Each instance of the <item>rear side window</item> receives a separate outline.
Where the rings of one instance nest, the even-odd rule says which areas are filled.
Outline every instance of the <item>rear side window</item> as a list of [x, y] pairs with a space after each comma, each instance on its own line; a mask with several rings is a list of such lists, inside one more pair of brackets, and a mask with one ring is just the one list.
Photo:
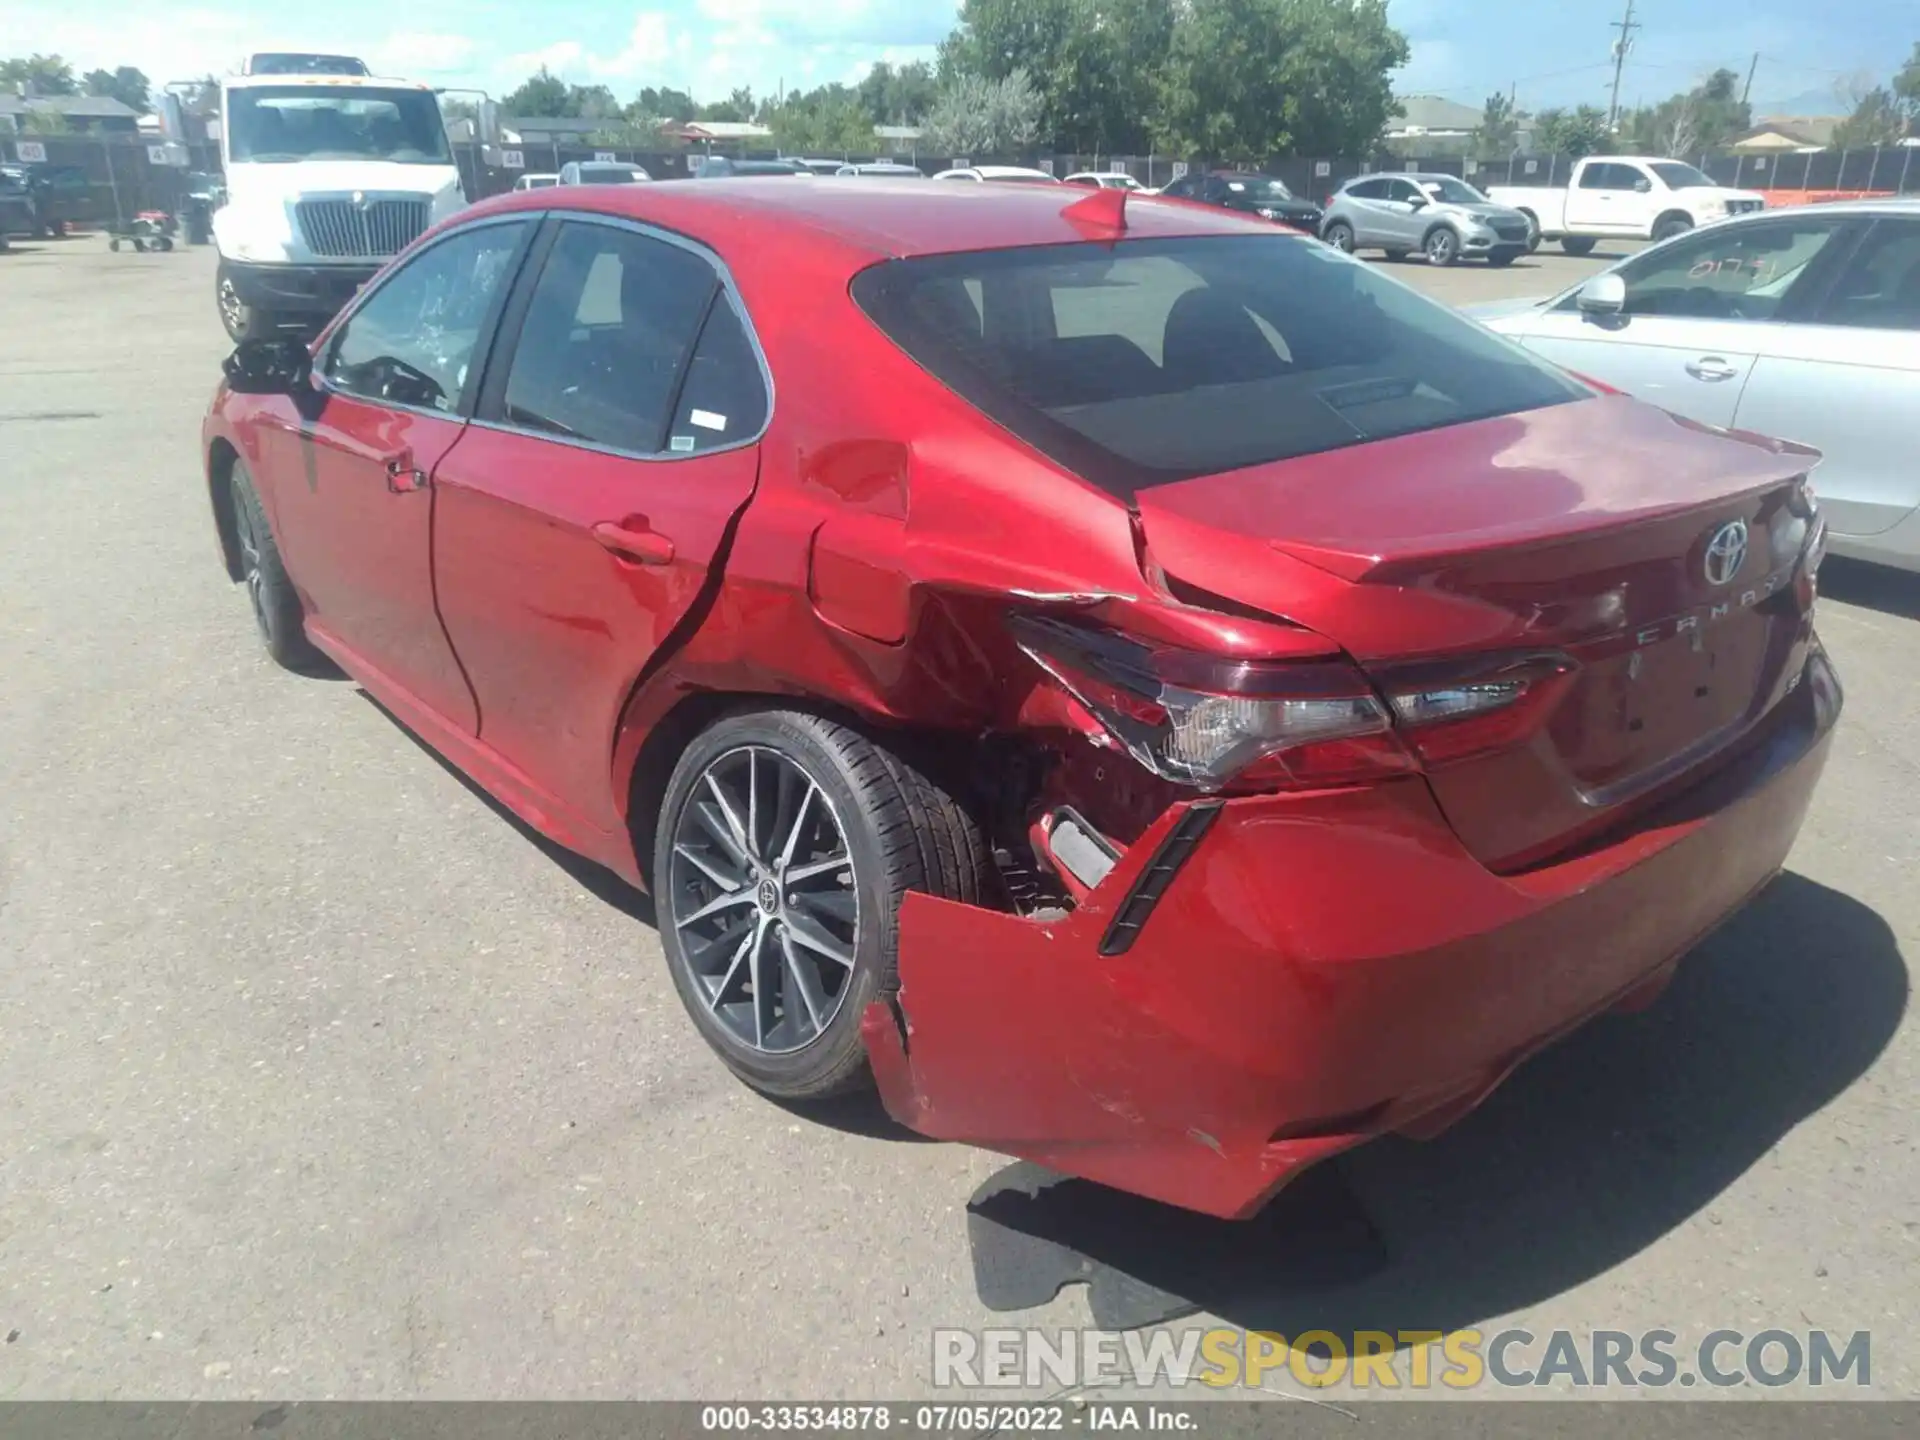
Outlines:
[[1352, 182], [1346, 187], [1345, 194], [1351, 197], [1361, 199], [1386, 199], [1387, 181], [1376, 179]]
[[766, 424], [768, 410], [767, 391], [755, 351], [729, 298], [723, 294], [714, 301], [689, 366], [669, 436], [668, 449], [675, 453], [697, 453], [750, 439]]
[[710, 264], [693, 252], [636, 232], [610, 226], [575, 223], [563, 227], [544, 264], [515, 348], [505, 389], [503, 418], [510, 424], [641, 454], [662, 451], [674, 396], [718, 280]]
[[1442, 306], [1319, 244], [1278, 235], [1201, 237], [1053, 246], [913, 258], [882, 263], [855, 277], [854, 299], [912, 358], [994, 420], [1072, 471], [1121, 496], [1158, 484], [1586, 398], [1592, 393]]

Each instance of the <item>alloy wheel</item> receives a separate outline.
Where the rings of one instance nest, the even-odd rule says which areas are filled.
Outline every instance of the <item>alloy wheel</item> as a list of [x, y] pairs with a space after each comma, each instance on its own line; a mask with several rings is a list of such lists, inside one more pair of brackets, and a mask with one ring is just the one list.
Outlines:
[[1344, 225], [1334, 227], [1330, 234], [1329, 238], [1334, 247], [1343, 253], [1352, 254], [1355, 248], [1355, 238], [1352, 230]]
[[272, 639], [265, 604], [260, 541], [255, 525], [252, 506], [237, 495], [234, 507], [235, 534], [241, 560], [242, 576], [256, 621], [263, 635]]
[[1456, 238], [1450, 230], [1440, 228], [1429, 238], [1425, 248], [1430, 261], [1436, 264], [1445, 265], [1453, 259], [1457, 246]]
[[736, 1043], [761, 1054], [793, 1053], [818, 1040], [839, 1013], [854, 979], [860, 918], [855, 872], [845, 829], [825, 791], [794, 759], [767, 746], [745, 746], [723, 753], [706, 768], [688, 794], [674, 829], [666, 919], [677, 931], [679, 956], [699, 1000]]

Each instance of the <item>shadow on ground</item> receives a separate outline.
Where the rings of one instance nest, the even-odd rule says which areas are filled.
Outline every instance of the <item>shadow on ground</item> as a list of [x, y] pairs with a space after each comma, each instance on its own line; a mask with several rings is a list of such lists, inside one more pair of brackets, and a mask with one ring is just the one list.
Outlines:
[[1843, 894], [1789, 873], [1685, 960], [1665, 998], [1643, 1015], [1604, 1018], [1532, 1061], [1475, 1113], [1432, 1143], [1385, 1139], [1300, 1179], [1251, 1223], [1212, 1221], [1016, 1164], [976, 1193], [968, 1214], [981, 1300], [996, 1309], [1044, 1304], [1063, 1284], [1085, 1280], [1096, 1324], [1121, 1330], [1203, 1310], [1252, 1330], [1450, 1330], [1551, 1297], [1620, 1264], [1708, 1206], [1796, 1125], [1841, 1094], [1868, 1069], [1896, 1031], [1908, 1002], [1909, 974], [1891, 931], [1876, 913]]
[[597, 899], [648, 926], [658, 928], [651, 898], [611, 871], [545, 836], [509, 809], [410, 728], [405, 722], [364, 689], [359, 692], [430, 758], [552, 862]]
[[1819, 588], [1822, 596], [1841, 603], [1869, 608], [1907, 619], [1920, 619], [1920, 574], [1838, 557], [1830, 557], [1819, 570]]

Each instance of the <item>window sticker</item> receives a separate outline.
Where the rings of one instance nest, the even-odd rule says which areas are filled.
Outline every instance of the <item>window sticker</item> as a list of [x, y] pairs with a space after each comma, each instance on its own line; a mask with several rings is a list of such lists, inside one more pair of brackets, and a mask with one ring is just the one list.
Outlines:
[[711, 411], [696, 408], [691, 411], [689, 418], [692, 425], [715, 431], [722, 431], [726, 429], [727, 421], [725, 416]]

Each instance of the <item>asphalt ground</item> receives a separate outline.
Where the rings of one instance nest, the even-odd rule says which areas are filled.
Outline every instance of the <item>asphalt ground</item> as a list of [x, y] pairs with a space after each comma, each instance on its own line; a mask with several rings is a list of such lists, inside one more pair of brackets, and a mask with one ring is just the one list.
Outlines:
[[[529, 834], [346, 682], [297, 678], [266, 660], [243, 598], [219, 569], [197, 452], [198, 424], [227, 344], [214, 315], [212, 253], [113, 254], [93, 235], [0, 256], [0, 1333], [0, 1397], [912, 1397], [932, 1393], [935, 1328], [1092, 1323], [1084, 1286], [1020, 1316], [993, 1315], [976, 1295], [965, 1206], [1002, 1158], [906, 1137], [860, 1106], [820, 1123], [761, 1100], [728, 1077], [681, 1013], [641, 896]], [[1907, 1003], [1919, 949], [1920, 589], [1910, 579], [1832, 562], [1820, 622], [1849, 693], [1844, 729], [1787, 876], [1692, 955], [1655, 1010], [1599, 1023], [1529, 1064], [1481, 1110], [1436, 1142], [1378, 1142], [1325, 1169], [1265, 1225], [1193, 1237], [1164, 1215], [1109, 1234], [1101, 1257], [1241, 1326], [1552, 1329], [1872, 1331], [1872, 1395], [1920, 1394], [1914, 1325], [1920, 1266], [1920, 1045]], [[1452, 302], [1556, 290], [1603, 263], [1544, 252], [1506, 270], [1393, 268]]]

